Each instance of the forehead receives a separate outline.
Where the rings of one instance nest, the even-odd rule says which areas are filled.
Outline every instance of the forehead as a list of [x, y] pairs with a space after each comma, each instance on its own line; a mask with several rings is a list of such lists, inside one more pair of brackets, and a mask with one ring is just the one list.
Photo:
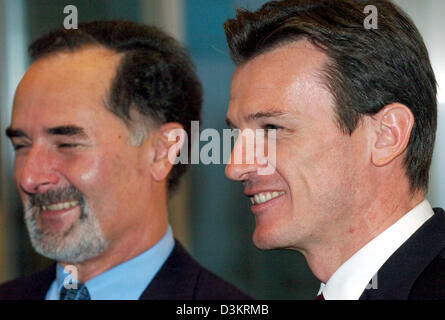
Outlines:
[[288, 109], [284, 111], [297, 113], [301, 111], [301, 106], [305, 103], [320, 101], [321, 99], [332, 100], [331, 94], [324, 84], [323, 68], [330, 60], [323, 51], [306, 40], [300, 40], [274, 49], [258, 56], [237, 68], [232, 79], [228, 118], [235, 117], [239, 114], [256, 112], [260, 109], [270, 109], [275, 110]]
[[[17, 88], [12, 113], [12, 126], [16, 125], [25, 126], [31, 121], [45, 120], [58, 122], [64, 119], [70, 120], [91, 118], [92, 113], [105, 111], [103, 105], [110, 87], [111, 81], [114, 77], [119, 62], [120, 56], [106, 49], [100, 48], [87, 48], [72, 52], [65, 52], [52, 55], [40, 59], [31, 65]], [[60, 123], [48, 124], [50, 126]]]

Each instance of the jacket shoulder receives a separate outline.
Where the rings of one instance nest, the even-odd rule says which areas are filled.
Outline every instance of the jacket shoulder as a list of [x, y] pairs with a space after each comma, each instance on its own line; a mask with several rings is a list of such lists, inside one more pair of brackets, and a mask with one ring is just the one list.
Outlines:
[[227, 282], [212, 272], [202, 266], [188, 253], [178, 241], [176, 241], [174, 249], [167, 260], [158, 272], [150, 284], [142, 294], [140, 299], [157, 300], [247, 300], [251, 298], [233, 285]]
[[247, 295], [237, 288], [210, 271], [199, 265], [200, 271], [196, 285], [195, 291], [195, 295], [194, 299], [199, 300], [251, 300], [252, 298]]
[[39, 272], [30, 275], [6, 282], [0, 286], [0, 300], [43, 300], [52, 282], [55, 278], [55, 263], [47, 268]]
[[445, 250], [430, 263], [420, 275], [417, 279], [412, 288], [410, 294], [409, 299], [416, 300], [445, 300]]
[[419, 228], [397, 249], [378, 271], [378, 288], [373, 290], [365, 290], [360, 299], [375, 300], [396, 300], [419, 299], [432, 299], [435, 297], [445, 297], [444, 291], [445, 285], [445, 270], [443, 257], [445, 248], [445, 212], [439, 208], [434, 208], [434, 215], [430, 218]]

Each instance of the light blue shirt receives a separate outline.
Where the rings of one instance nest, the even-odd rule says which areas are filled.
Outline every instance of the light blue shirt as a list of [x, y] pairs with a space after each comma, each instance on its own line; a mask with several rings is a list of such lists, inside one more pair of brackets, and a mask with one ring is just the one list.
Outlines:
[[[160, 241], [148, 250], [129, 260], [108, 270], [101, 274], [87, 281], [85, 284], [92, 300], [137, 300], [145, 290], [168, 257], [172, 251], [174, 246], [174, 237], [170, 226], [169, 225], [167, 231]], [[72, 284], [71, 276], [68, 267], [66, 270], [59, 264], [57, 263], [56, 278], [51, 285], [45, 297], [46, 300], [59, 300], [60, 291], [64, 284]]]

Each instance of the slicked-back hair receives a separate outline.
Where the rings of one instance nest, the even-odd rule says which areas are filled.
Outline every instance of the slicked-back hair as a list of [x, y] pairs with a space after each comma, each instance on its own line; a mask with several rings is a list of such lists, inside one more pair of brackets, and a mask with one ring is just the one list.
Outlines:
[[[236, 18], [228, 20], [223, 24], [232, 59], [237, 65], [241, 65], [261, 54], [294, 41], [305, 39], [317, 46], [328, 56], [329, 63], [323, 68], [324, 82], [334, 97], [336, 105], [335, 110], [339, 127], [345, 134], [352, 134], [363, 116], [376, 114], [385, 106], [396, 102], [406, 105], [414, 115], [415, 121], [407, 148], [404, 164], [412, 192], [420, 190], [426, 193], [428, 189], [429, 172], [433, 151], [437, 122], [436, 80], [430, 63], [429, 56], [421, 35], [409, 17], [399, 8], [388, 0], [285, 0], [287, 1], [270, 1], [254, 12], [238, 8]], [[374, 5], [378, 11], [377, 29], [368, 29], [364, 27], [364, 21], [368, 14], [363, 11], [367, 5]]]
[[[125, 122], [131, 128], [132, 119], [130, 115], [135, 111], [148, 123], [159, 125], [169, 122], [181, 123], [190, 138], [191, 121], [200, 121], [200, 116], [202, 101], [202, 87], [195, 72], [194, 67], [185, 50], [177, 41], [157, 28], [126, 21], [96, 21], [88, 23], [79, 24], [78, 29], [60, 29], [41, 36], [30, 45], [29, 52], [33, 61], [55, 54], [63, 52], [73, 52], [88, 47], [103, 47], [123, 55], [110, 88], [106, 107]], [[179, 177], [186, 171], [186, 164], [176, 164], [168, 176], [168, 189], [169, 195], [173, 192], [178, 182]]]

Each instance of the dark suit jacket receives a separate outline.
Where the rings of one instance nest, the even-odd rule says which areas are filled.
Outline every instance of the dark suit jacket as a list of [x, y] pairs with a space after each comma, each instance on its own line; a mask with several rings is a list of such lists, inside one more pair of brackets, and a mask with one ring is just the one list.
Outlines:
[[435, 214], [418, 229], [386, 262], [380, 269], [377, 274], [377, 289], [369, 289], [365, 290], [360, 298], [362, 300], [398, 300], [445, 299], [445, 211], [438, 208], [434, 208]]
[[[236, 288], [201, 266], [189, 255], [179, 242], [176, 241], [174, 249], [166, 261], [141, 296], [140, 300], [237, 300], [252, 299]], [[56, 264], [54, 264], [44, 270], [26, 277], [20, 278], [6, 283], [0, 286], [0, 300], [4, 299], [13, 300], [43, 300], [51, 284], [54, 280], [56, 275]]]

